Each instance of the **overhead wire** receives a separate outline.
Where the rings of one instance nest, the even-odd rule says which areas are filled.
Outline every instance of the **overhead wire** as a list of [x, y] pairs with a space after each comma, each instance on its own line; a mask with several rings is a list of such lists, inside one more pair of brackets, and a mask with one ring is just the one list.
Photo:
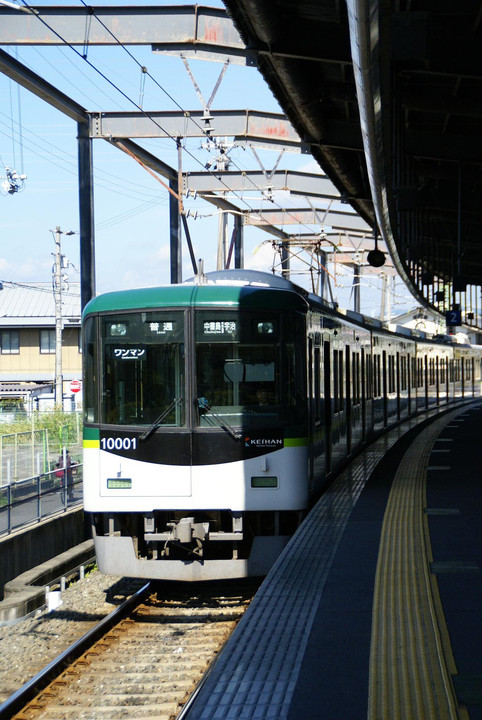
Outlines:
[[[153, 195], [152, 199], [144, 202], [136, 207], [117, 216], [112, 217], [100, 222], [95, 222], [95, 227], [97, 231], [103, 231], [127, 219], [146, 211], [147, 209], [165, 205], [166, 201], [160, 195]], [[51, 150], [44, 150], [49, 155], [45, 155], [29, 147], [30, 143], [34, 148], [36, 144], [26, 139], [25, 145], [31, 152], [46, 161], [50, 164], [77, 178], [77, 170], [73, 170], [66, 164], [63, 165], [51, 159], [53, 154]], [[125, 191], [125, 186], [114, 181], [110, 180], [109, 182], [98, 181], [97, 184], [105, 190], [112, 191], [113, 184], [119, 188], [115, 190], [116, 195], [136, 199], [136, 195], [140, 198], [144, 198], [146, 194], [138, 193], [134, 190], [130, 193]], [[0, 130], [0, 135], [10, 138], [10, 135]], [[64, 156], [58, 156], [60, 161], [64, 161]], [[6, 124], [0, 120], [0, 125], [6, 125]], [[0, 163], [3, 164], [3, 160], [0, 155]], [[108, 175], [112, 175], [106, 171], [101, 171]], [[0, 116], [5, 114], [0, 111]], [[56, 147], [45, 141], [54, 148]], [[74, 156], [71, 157], [75, 160]]]
[[[64, 38], [50, 25], [39, 15], [35, 15], [39, 20], [67, 46], [71, 48], [73, 52], [79, 56], [110, 85], [120, 93], [128, 102], [134, 106], [159, 128], [164, 133], [172, 140], [177, 143], [177, 139], [173, 136], [158, 122], [146, 111], [144, 110], [118, 86], [109, 78], [86, 57], [81, 54], [75, 47]], [[187, 154], [198, 164], [202, 165], [201, 161], [192, 153], [186, 149]], [[26, 8], [31, 9], [31, 6], [25, 0], [21, 0]], [[226, 190], [230, 192], [234, 191], [226, 184]], [[122, 48], [124, 47], [121, 42], [116, 40]], [[129, 50], [129, 55], [133, 57]], [[244, 202], [242, 198], [238, 198]]]
[[[1, 280], [1, 284], [5, 286], [9, 286], [18, 287], [23, 289], [34, 290], [38, 292], [43, 292], [52, 295], [52, 290], [51, 283], [45, 282], [44, 284], [49, 287], [43, 287], [39, 284], [35, 285], [30, 285], [26, 283], [17, 282], [13, 281]], [[80, 296], [80, 283], [69, 283], [72, 284], [79, 285], [79, 293], [70, 292], [67, 290], [62, 290], [62, 296], [67, 296], [77, 298]]]
[[[38, 142], [35, 142], [31, 139], [24, 139], [25, 146], [30, 144], [30, 151], [48, 161], [54, 165], [71, 174], [77, 175], [77, 169], [71, 169], [68, 159], [72, 160], [72, 165], [77, 162], [76, 156], [58, 147], [31, 130], [27, 130], [27, 132], [47, 147], [43, 148]], [[111, 185], [125, 191], [125, 184], [118, 182], [118, 177], [102, 168], [98, 168], [97, 173], [102, 176], [105, 176], [110, 185], [98, 180], [96, 184], [109, 190], [111, 189]], [[137, 200], [136, 196], [140, 199], [145, 197], [149, 192], [149, 187], [145, 186], [143, 190], [138, 192], [133, 188], [131, 188], [131, 193], [120, 193], [117, 189], [115, 192]], [[32, 149], [36, 147], [49, 154], [49, 158]], [[51, 161], [51, 157], [57, 158], [64, 165]], [[154, 193], [151, 194], [154, 201], [159, 197]], [[0, 110], [0, 116], [9, 117]], [[0, 124], [9, 127], [1, 119]], [[6, 137], [12, 137], [1, 131]]]
[[[131, 98], [103, 72], [87, 59], [87, 54], [82, 55], [72, 44], [68, 42], [40, 16], [35, 16], [47, 27], [67, 46], [80, 57], [113, 88], [122, 95], [125, 99], [153, 122], [169, 139], [178, 144], [180, 140], [172, 136], [162, 125]], [[176, 106], [180, 111], [185, 112], [183, 108], [167, 90], [158, 82], [126, 47], [97, 16], [94, 9], [88, 6], [85, 0], [80, 0], [81, 4], [90, 10], [98, 22], [102, 25], [115, 41], [156, 85]], [[222, 185], [226, 186], [226, 191], [232, 194], [252, 212], [254, 208], [225, 182], [221, 180]], [[311, 227], [305, 223], [299, 223], [299, 219], [283, 208], [272, 198], [269, 198], [273, 205], [295, 219], [297, 224], [311, 231]], [[217, 173], [210, 171], [186, 146], [183, 151], [197, 164], [201, 165], [205, 171], [215, 175]], [[248, 178], [254, 189], [263, 195], [263, 190], [252, 179]], [[211, 135], [198, 124], [205, 137], [212, 141]], [[24, 6], [30, 9], [30, 5], [26, 0], [22, 0]], [[263, 211], [256, 210], [261, 216]], [[183, 202], [179, 197], [181, 208]], [[147, 169], [144, 164], [140, 163]]]
[[[100, 70], [84, 55], [77, 50], [72, 44], [67, 41], [39, 15], [35, 16], [66, 45], [69, 47], [109, 84], [115, 89], [131, 104], [147, 117], [164, 133], [173, 141], [177, 143], [178, 139], [172, 136], [165, 128], [137, 103], [131, 98], [117, 85]], [[129, 49], [123, 44], [100, 18], [95, 13], [95, 9], [88, 5], [84, 0], [80, 0], [81, 4], [86, 8], [110, 35], [115, 41], [129, 56], [138, 66], [144, 72], [145, 66], [141, 64]], [[147, 75], [156, 85], [175, 105], [181, 112], [185, 112], [183, 108], [167, 90], [147, 71]], [[226, 187], [226, 191], [232, 193], [240, 201], [246, 205], [249, 210], [253, 211], [253, 209], [247, 201], [222, 180], [220, 183]], [[185, 152], [198, 164], [202, 166], [204, 171], [206, 169], [200, 160], [191, 152], [185, 147]], [[195, 119], [191, 119], [208, 139], [212, 139], [208, 132], [197, 123]], [[248, 180], [256, 191], [262, 193], [262, 188], [256, 185], [252, 179], [248, 178]], [[26, 0], [22, 0], [25, 7], [32, 9]], [[309, 226], [304, 223], [299, 223], [303, 226], [311, 230]], [[276, 203], [274, 203], [280, 210], [284, 209]], [[214, 172], [208, 170], [207, 171], [214, 175]]]
[[[41, 57], [43, 61], [51, 67], [71, 86], [78, 90], [80, 93], [94, 104], [96, 102], [94, 98], [90, 97], [86, 91], [76, 86], [71, 77], [66, 76], [57, 65], [52, 64], [45, 54], [40, 52], [34, 45], [32, 49]], [[92, 86], [99, 91], [101, 91], [101, 89], [92, 79], [88, 74], [83, 71], [81, 67], [72, 62], [71, 58], [69, 57], [68, 53], [64, 52], [62, 47], [57, 47], [55, 48], [68, 63], [74, 67], [85, 79]], [[121, 104], [117, 102], [115, 98], [111, 97], [112, 102], [120, 109], [122, 109]]]

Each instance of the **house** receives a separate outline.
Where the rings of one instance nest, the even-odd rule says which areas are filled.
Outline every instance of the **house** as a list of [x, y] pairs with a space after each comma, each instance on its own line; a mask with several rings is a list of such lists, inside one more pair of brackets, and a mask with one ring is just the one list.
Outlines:
[[[55, 302], [52, 285], [48, 283], [16, 283], [3, 281], [0, 288], [0, 414], [21, 410], [51, 409], [54, 404], [56, 345], [56, 325]], [[71, 283], [62, 289], [61, 296], [62, 347], [61, 358], [64, 410], [79, 409], [81, 405], [80, 385], [82, 362], [80, 332], [81, 319], [79, 283]]]
[[[409, 311], [392, 319], [391, 323], [424, 333], [430, 337], [444, 335], [448, 333], [445, 317], [432, 311], [428, 308], [424, 307], [416, 307]], [[467, 327], [462, 325], [457, 327], [453, 336], [456, 342], [461, 343], [480, 344], [482, 339], [481, 334], [472, 328]]]

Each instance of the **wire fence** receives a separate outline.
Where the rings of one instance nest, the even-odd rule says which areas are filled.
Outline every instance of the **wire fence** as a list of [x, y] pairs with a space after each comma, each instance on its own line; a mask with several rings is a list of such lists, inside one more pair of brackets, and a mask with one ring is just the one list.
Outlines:
[[30, 477], [43, 475], [54, 469], [56, 463], [62, 455], [64, 447], [69, 449], [73, 462], [80, 463], [82, 450], [78, 416], [74, 416], [74, 422], [71, 421], [53, 428], [32, 428], [27, 431], [9, 433], [0, 435], [0, 488], [20, 482]]
[[[8, 432], [0, 436], [0, 536], [59, 512], [82, 502], [83, 490], [83, 477], [81, 427], [79, 415], [68, 413], [46, 415], [42, 413], [42, 420], [51, 426], [38, 428], [39, 418], [33, 416], [27, 420], [31, 429], [18, 432]], [[19, 418], [16, 417], [12, 427], [19, 426]]]
[[17, 482], [6, 485], [0, 488], [0, 536], [7, 534], [23, 526], [34, 523], [65, 510], [73, 506], [82, 504], [83, 498], [83, 465], [72, 463], [70, 470], [55, 469]]

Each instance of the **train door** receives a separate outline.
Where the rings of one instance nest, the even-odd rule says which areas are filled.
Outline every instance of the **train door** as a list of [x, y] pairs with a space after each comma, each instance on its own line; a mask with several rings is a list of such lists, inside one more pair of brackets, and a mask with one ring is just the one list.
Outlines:
[[400, 365], [401, 361], [399, 352], [396, 352], [396, 365], [395, 369], [396, 375], [395, 381], [396, 392], [397, 414], [397, 421], [400, 421], [401, 417], [401, 388]]
[[438, 355], [435, 359], [435, 387], [436, 401], [437, 405], [440, 405], [440, 379], [439, 375], [440, 369], [439, 364], [440, 366], [440, 359]]
[[360, 378], [360, 392], [361, 412], [362, 434], [362, 440], [365, 441], [367, 434], [367, 428], [366, 424], [367, 418], [367, 404], [366, 381], [366, 370], [365, 349], [362, 347], [360, 355], [360, 369], [361, 373]]
[[450, 389], [451, 371], [453, 360], [449, 359], [450, 358], [445, 358], [445, 383], [447, 398], [447, 402], [450, 402]]
[[352, 438], [352, 394], [351, 371], [351, 353], [350, 346], [346, 344], [345, 351], [345, 386], [346, 402], [345, 406], [346, 410], [346, 431], [347, 455], [351, 454]]
[[388, 402], [387, 363], [387, 354], [385, 350], [383, 350], [382, 361], [382, 377], [383, 399], [383, 422], [385, 428], [388, 423]]
[[412, 377], [411, 369], [412, 367], [411, 362], [411, 358], [409, 354], [407, 354], [406, 359], [406, 373], [407, 391], [407, 395], [408, 415], [411, 416], [412, 412]]
[[425, 408], [429, 408], [429, 386], [428, 363], [428, 357], [426, 353], [424, 356], [424, 381], [425, 403]]
[[324, 387], [324, 414], [325, 436], [325, 474], [328, 475], [332, 469], [332, 405], [331, 382], [332, 369], [331, 360], [331, 346], [329, 341], [325, 341], [323, 345]]
[[325, 449], [326, 441], [325, 430], [323, 426], [322, 403], [322, 375], [323, 367], [319, 333], [315, 337], [315, 345], [313, 353], [313, 358], [314, 362], [313, 367], [313, 413], [313, 472], [314, 486], [318, 483], [325, 473]]
[[308, 468], [310, 483], [312, 483], [314, 474], [314, 452], [315, 434], [314, 430], [316, 411], [315, 407], [316, 399], [314, 395], [314, 372], [317, 373], [313, 366], [314, 364], [313, 341], [310, 337], [308, 343], [308, 416], [309, 414], [308, 423]]
[[375, 422], [374, 411], [375, 404], [374, 399], [374, 357], [370, 349], [365, 355], [365, 385], [364, 389], [365, 397], [367, 435], [370, 435], [373, 431]]

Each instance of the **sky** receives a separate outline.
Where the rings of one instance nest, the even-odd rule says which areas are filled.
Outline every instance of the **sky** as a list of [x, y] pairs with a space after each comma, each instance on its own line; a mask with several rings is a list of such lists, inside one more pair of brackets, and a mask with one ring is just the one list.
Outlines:
[[[13, 194], [3, 191], [0, 195], [0, 280], [4, 282], [48, 282], [52, 278], [55, 228], [61, 228], [62, 252], [70, 262], [66, 272], [71, 282], [79, 282], [79, 232], [76, 123], [0, 73], [0, 187], [6, 178], [6, 167], [26, 176], [22, 190]], [[100, 292], [169, 283], [169, 201], [166, 189], [131, 158], [101, 139], [93, 142], [96, 291]], [[203, 109], [181, 58], [153, 54], [149, 46], [129, 46], [129, 54], [121, 47], [88, 47], [87, 62], [82, 57], [83, 48], [57, 47], [1, 47], [89, 111], [133, 110], [135, 103], [147, 111]], [[257, 68], [230, 64], [213, 102], [213, 109], [252, 109], [273, 112], [282, 112]], [[216, 208], [200, 199], [187, 199], [184, 205], [198, 215], [188, 219], [195, 255], [204, 260], [205, 271], [215, 270], [219, 216]], [[269, 271], [280, 259], [273, 251], [271, 237], [258, 228], [245, 227], [245, 267]], [[332, 290], [341, 307], [353, 307], [352, 271], [339, 265], [330, 269]], [[201, 170], [214, 157], [197, 138], [183, 142], [182, 165], [184, 171]], [[221, 71], [220, 63], [188, 60], [204, 98], [209, 98]], [[379, 277], [363, 277], [361, 291], [362, 311], [369, 315], [379, 316], [382, 284]], [[173, 168], [177, 168], [178, 158], [175, 142], [170, 139], [136, 141]], [[308, 155], [285, 151], [277, 168], [322, 173], [320, 166]], [[229, 150], [234, 170], [259, 170], [259, 165], [251, 150], [239, 147]], [[402, 313], [417, 304], [398, 279], [392, 301], [392, 313]], [[307, 258], [292, 262], [293, 281], [310, 288]], [[279, 150], [255, 150], [267, 171], [275, 167]], [[183, 240], [183, 280], [193, 275], [186, 244]], [[81, 0], [61, 0], [57, 5], [81, 6]], [[261, 202], [252, 195], [244, 199], [257, 208]], [[88, 2], [92, 5], [121, 5], [125, 2]], [[220, 1], [211, 0], [209, 6], [224, 7]], [[151, 3], [181, 6], [185, 2]], [[52, 3], [38, 0], [36, 7]], [[148, 75], [141, 72], [140, 65], [148, 68]], [[151, 5], [133, 0], [130, 4]], [[297, 230], [291, 226], [285, 229], [291, 233]], [[300, 205], [295, 197], [292, 207]]]

